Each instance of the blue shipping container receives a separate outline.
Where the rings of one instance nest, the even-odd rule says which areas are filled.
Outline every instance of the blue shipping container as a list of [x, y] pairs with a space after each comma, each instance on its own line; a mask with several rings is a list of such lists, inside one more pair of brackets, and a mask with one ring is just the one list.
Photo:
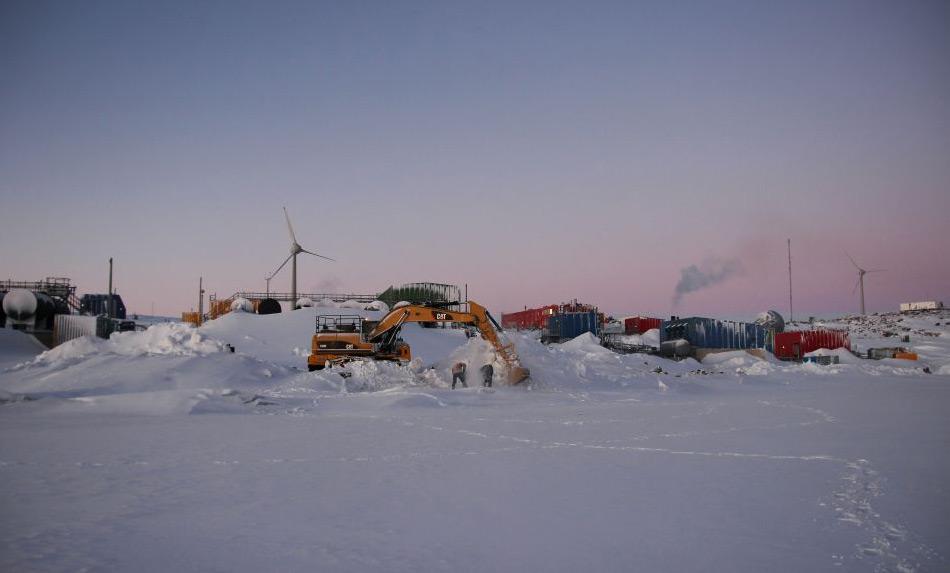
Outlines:
[[694, 348], [715, 348], [738, 349], [765, 348], [771, 351], [772, 339], [768, 330], [757, 324], [698, 317], [678, 319], [663, 322], [660, 329], [660, 341], [683, 339], [687, 340]]
[[596, 337], [600, 331], [600, 326], [597, 313], [593, 311], [588, 312], [572, 312], [553, 315], [547, 318], [546, 338], [555, 341], [571, 339], [587, 332], [593, 333]]

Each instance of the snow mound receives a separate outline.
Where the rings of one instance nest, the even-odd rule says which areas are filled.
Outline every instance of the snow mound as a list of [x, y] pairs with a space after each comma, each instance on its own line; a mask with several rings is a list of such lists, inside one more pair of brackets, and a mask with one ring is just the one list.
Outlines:
[[197, 329], [189, 325], [181, 323], [167, 323], [152, 326], [142, 332], [127, 332], [113, 334], [107, 342], [110, 350], [116, 353], [128, 356], [151, 355], [205, 355], [226, 350], [224, 344], [201, 334]]
[[19, 363], [28, 361], [32, 359], [37, 355], [47, 349], [32, 336], [13, 329], [0, 328], [0, 369]]
[[195, 327], [182, 323], [163, 323], [152, 326], [141, 332], [128, 332], [114, 333], [108, 341], [87, 335], [70, 341], [38, 355], [29, 365], [42, 366], [75, 361], [94, 354], [112, 354], [129, 357], [151, 355], [202, 356], [226, 350], [224, 343], [205, 337]]
[[363, 310], [365, 305], [357, 300], [351, 299], [339, 304], [340, 308], [352, 309], [356, 309]]
[[393, 362], [377, 361], [356, 361], [349, 365], [348, 369], [352, 375], [346, 381], [346, 392], [373, 392], [397, 386], [415, 385], [416, 381], [415, 375], [409, 368]]
[[843, 348], [831, 349], [821, 348], [805, 354], [806, 357], [817, 356], [835, 356], [839, 357], [839, 362], [842, 364], [858, 364], [862, 362], [862, 360], [855, 356], [848, 350]]
[[641, 344], [647, 345], [655, 347], [660, 347], [660, 336], [659, 329], [651, 329], [641, 335]]
[[411, 368], [393, 362], [383, 361], [357, 360], [343, 366], [326, 369], [307, 374], [310, 378], [310, 386], [317, 390], [338, 392], [342, 394], [351, 393], [367, 393], [418, 385], [420, 381]]
[[560, 349], [573, 352], [592, 354], [613, 354], [613, 352], [601, 346], [599, 341], [592, 333], [587, 332], [561, 344]]
[[763, 360], [759, 360], [741, 371], [746, 375], [753, 376], [765, 376], [774, 372], [777, 368], [772, 364]]
[[732, 351], [713, 353], [704, 357], [702, 361], [703, 365], [714, 365], [718, 368], [725, 369], [735, 369], [736, 373], [741, 375], [762, 376], [770, 374], [776, 369], [774, 365], [766, 361], [743, 350]]

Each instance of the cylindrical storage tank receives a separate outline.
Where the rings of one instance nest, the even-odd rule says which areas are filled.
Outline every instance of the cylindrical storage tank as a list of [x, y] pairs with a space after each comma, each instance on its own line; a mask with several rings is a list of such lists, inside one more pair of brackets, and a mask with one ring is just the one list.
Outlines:
[[37, 306], [35, 314], [37, 321], [43, 320], [53, 315], [55, 311], [56, 305], [53, 299], [45, 293], [41, 292], [36, 292], [34, 295], [37, 301]]
[[265, 298], [260, 301], [257, 310], [258, 314], [265, 315], [281, 313], [281, 306], [279, 302], [272, 298]]
[[7, 292], [0, 292], [0, 328], [5, 327], [6, 319], [6, 314], [4, 310], [2, 305], [3, 299], [6, 293]]
[[31, 291], [24, 289], [12, 289], [4, 297], [2, 303], [2, 307], [5, 314], [12, 320], [21, 322], [31, 320], [35, 317], [38, 309], [38, 301], [36, 296]]
[[665, 357], [682, 358], [688, 357], [691, 352], [691, 345], [686, 339], [676, 339], [674, 340], [668, 340], [660, 343], [660, 354]]
[[231, 312], [241, 312], [254, 313], [254, 307], [253, 303], [249, 300], [244, 298], [237, 298], [231, 302], [230, 309]]
[[313, 307], [313, 302], [310, 298], [306, 297], [301, 297], [296, 301], [295, 305], [295, 309], [305, 308]]

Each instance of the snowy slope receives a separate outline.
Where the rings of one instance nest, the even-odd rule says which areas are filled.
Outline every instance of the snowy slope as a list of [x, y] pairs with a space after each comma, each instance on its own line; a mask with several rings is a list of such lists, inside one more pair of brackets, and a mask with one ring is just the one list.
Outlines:
[[[489, 346], [456, 330], [404, 328], [416, 359], [410, 367], [375, 363], [352, 365], [345, 379], [336, 372], [306, 372], [305, 361], [316, 312], [339, 312], [321, 307], [270, 316], [229, 314], [196, 330], [182, 325], [159, 325], [144, 333], [119, 333], [110, 340], [79, 339], [32, 359], [20, 340], [0, 378], [0, 388], [9, 398], [0, 408], [0, 507], [0, 570], [89, 570], [552, 571], [600, 570], [605, 571], [946, 571], [950, 543], [947, 445], [950, 441], [950, 377], [923, 371], [950, 373], [947, 319], [903, 319], [922, 362], [866, 361], [847, 355], [834, 367], [763, 361], [738, 351], [677, 363], [650, 356], [613, 354], [587, 335], [561, 345], [543, 346], [529, 334], [510, 334], [534, 379], [529, 386], [450, 390], [448, 366], [459, 359], [476, 366], [492, 358]], [[896, 317], [857, 327], [856, 344], [877, 345]]]
[[32, 359], [39, 353], [45, 350], [45, 347], [33, 337], [16, 330], [10, 329], [0, 328], [0, 372], [4, 369]]

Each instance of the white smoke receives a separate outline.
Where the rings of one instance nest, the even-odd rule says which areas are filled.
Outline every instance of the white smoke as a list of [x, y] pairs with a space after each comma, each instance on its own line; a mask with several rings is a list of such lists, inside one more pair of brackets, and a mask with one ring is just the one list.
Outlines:
[[335, 276], [330, 276], [320, 281], [313, 286], [311, 292], [331, 294], [334, 294], [343, 292], [344, 284], [342, 280]]
[[739, 259], [724, 259], [717, 257], [707, 257], [698, 265], [694, 264], [681, 269], [681, 277], [675, 288], [673, 299], [674, 306], [680, 303], [684, 295], [721, 283], [733, 277], [744, 273], [744, 267]]

